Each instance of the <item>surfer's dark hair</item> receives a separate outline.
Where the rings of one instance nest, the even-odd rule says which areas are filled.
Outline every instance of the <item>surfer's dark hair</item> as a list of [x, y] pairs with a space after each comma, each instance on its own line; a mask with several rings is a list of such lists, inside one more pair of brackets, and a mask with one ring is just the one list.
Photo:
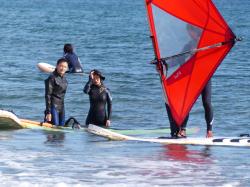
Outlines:
[[64, 45], [64, 53], [73, 53], [73, 48], [72, 44], [67, 43], [67, 44]]
[[65, 58], [61, 58], [57, 60], [57, 65], [58, 65], [64, 62], [68, 63], [68, 62]]

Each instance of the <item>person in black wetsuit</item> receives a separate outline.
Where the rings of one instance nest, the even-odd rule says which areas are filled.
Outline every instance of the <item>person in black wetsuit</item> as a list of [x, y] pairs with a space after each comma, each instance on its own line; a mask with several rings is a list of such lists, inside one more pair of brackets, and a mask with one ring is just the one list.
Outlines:
[[62, 126], [65, 124], [65, 117], [64, 102], [64, 98], [67, 88], [68, 83], [65, 77], [65, 74], [68, 68], [68, 63], [66, 59], [62, 58], [57, 61], [57, 65], [55, 70], [45, 81], [45, 100], [46, 104], [45, 117], [45, 121], [52, 123], [53, 125]]
[[67, 72], [72, 73], [82, 73], [83, 71], [83, 67], [82, 69], [81, 63], [79, 58], [74, 52], [72, 44], [65, 44], [64, 47], [64, 58], [68, 61], [69, 71]]
[[[213, 137], [212, 129], [213, 119], [213, 110], [211, 102], [211, 80], [209, 80], [207, 84], [203, 89], [201, 93], [202, 97], [203, 106], [205, 111], [205, 118], [207, 126], [207, 130], [206, 137], [209, 138], [209, 137]], [[165, 104], [167, 110], [168, 116], [170, 122], [171, 136], [174, 137], [186, 137], [186, 126], [188, 121], [189, 115], [189, 113], [187, 116], [184, 120], [180, 127], [180, 129], [174, 120], [173, 118], [169, 107], [168, 104]], [[201, 34], [201, 30], [189, 24], [188, 23], [187, 28], [188, 33], [192, 39], [184, 46], [183, 51], [188, 51], [195, 48], [199, 39]], [[170, 67], [177, 65], [181, 65], [185, 62], [188, 57], [189, 56], [185, 55], [182, 56], [176, 60], [171, 61], [168, 65], [164, 62], [163, 61], [165, 67], [167, 65], [166, 70]]]
[[112, 98], [109, 89], [104, 86], [103, 82], [105, 78], [100, 71], [96, 70], [92, 70], [89, 76], [89, 80], [86, 84], [83, 90], [84, 92], [85, 93], [89, 95], [90, 104], [90, 108], [86, 120], [86, 125], [92, 124], [105, 127], [109, 127], [111, 123], [112, 102]]

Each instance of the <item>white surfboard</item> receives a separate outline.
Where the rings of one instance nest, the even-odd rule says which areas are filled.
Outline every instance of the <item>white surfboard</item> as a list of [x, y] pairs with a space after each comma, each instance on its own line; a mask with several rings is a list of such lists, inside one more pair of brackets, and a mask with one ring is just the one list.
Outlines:
[[41, 62], [42, 63], [38, 63], [37, 66], [40, 71], [47, 73], [51, 73], [55, 70], [55, 66], [47, 63]]
[[[47, 63], [41, 62], [37, 64], [38, 69], [43, 72], [46, 73], [50, 73], [54, 72], [54, 71], [56, 67], [53, 65]], [[81, 71], [72, 73], [67, 71], [66, 73], [68, 73], [76, 75], [81, 75], [81, 76], [85, 74], [90, 75], [87, 73], [85, 73]]]
[[244, 146], [249, 147], [250, 145], [250, 137], [225, 137], [205, 138], [182, 138], [178, 139], [164, 138], [144, 138], [132, 136], [128, 136], [113, 132], [107, 129], [102, 128], [95, 125], [90, 124], [87, 129], [87, 131], [96, 135], [101, 136], [107, 138], [111, 140], [115, 140], [124, 141], [124, 140], [137, 141], [148, 142], [166, 144], [173, 144], [194, 145], [207, 145], [226, 146]]
[[14, 114], [11, 112], [3, 110], [0, 110], [0, 129], [19, 129], [24, 128], [20, 125], [21, 123], [21, 122], [19, 118]]

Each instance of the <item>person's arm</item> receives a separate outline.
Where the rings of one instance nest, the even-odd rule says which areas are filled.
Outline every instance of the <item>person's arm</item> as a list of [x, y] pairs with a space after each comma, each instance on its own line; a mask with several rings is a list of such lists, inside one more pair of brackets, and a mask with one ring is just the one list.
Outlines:
[[72, 68], [72, 64], [69, 57], [69, 53], [65, 53], [64, 56], [64, 57], [66, 60], [68, 64], [68, 71], [71, 71], [73, 67]]
[[92, 83], [93, 85], [92, 79], [93, 81], [93, 72], [90, 72], [89, 79], [85, 86], [84, 87], [83, 91], [85, 94], [89, 94], [89, 93], [91, 89]]
[[111, 122], [112, 106], [112, 99], [111, 94], [109, 90], [110, 89], [106, 89], [107, 95], [107, 109], [108, 113], [107, 114], [107, 120], [106, 125], [107, 127], [110, 126]]
[[45, 80], [45, 97], [46, 109], [45, 113], [46, 111], [46, 119], [47, 121], [51, 121], [51, 97], [53, 92], [54, 82], [52, 78], [50, 76], [49, 78]]
[[[175, 67], [175, 66], [179, 65], [179, 66], [185, 63], [187, 57], [192, 55], [189, 54], [184, 54], [182, 55], [169, 60], [168, 65], [169, 68]], [[192, 42], [190, 42], [186, 44], [180, 53], [181, 53], [192, 50], [193, 47], [191, 46], [193, 45]]]
[[89, 93], [91, 89], [92, 84], [92, 80], [90, 78], [89, 80], [84, 87], [83, 91], [85, 94], [89, 94]]
[[78, 59], [79, 67], [81, 70], [82, 73], [83, 71], [83, 67], [81, 61], [79, 57], [77, 57]]

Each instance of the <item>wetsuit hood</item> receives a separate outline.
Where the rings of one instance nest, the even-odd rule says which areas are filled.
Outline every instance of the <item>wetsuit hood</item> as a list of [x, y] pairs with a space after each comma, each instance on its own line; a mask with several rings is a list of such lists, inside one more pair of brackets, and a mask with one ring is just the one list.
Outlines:
[[91, 71], [96, 75], [97, 75], [102, 79], [100, 80], [105, 80], [105, 77], [99, 70], [95, 69]]

